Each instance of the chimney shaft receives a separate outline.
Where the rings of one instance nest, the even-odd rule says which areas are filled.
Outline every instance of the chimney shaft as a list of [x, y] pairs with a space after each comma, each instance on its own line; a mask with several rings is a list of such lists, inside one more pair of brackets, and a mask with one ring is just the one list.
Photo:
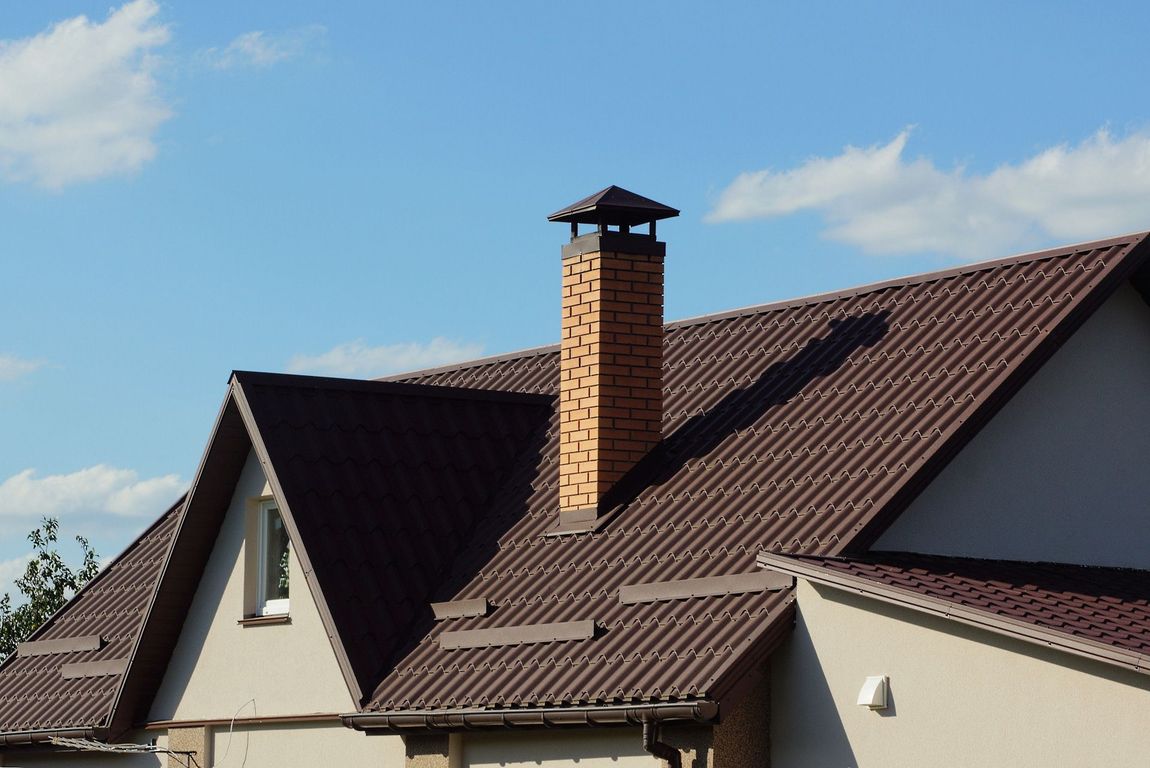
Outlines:
[[[603, 508], [603, 495], [660, 441], [662, 412], [663, 272], [665, 244], [654, 239], [655, 220], [677, 215], [677, 211], [613, 186], [548, 218], [572, 223], [572, 241], [563, 248], [561, 371], [560, 396], [560, 518], [552, 533], [575, 533], [594, 530], [610, 510]], [[578, 223], [594, 223], [596, 231], [579, 236]], [[632, 226], [650, 224], [650, 234], [632, 233]]]

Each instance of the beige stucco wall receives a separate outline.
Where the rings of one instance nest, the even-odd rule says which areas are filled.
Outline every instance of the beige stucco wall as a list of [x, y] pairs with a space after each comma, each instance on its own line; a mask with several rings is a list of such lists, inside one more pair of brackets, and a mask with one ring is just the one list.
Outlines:
[[[799, 612], [795, 632], [772, 659], [772, 768], [823, 766], [1007, 766], [1040, 768], [1109, 765], [1133, 766], [1150, 764], [1150, 678], [831, 588], [813, 586], [800, 580], [797, 587]], [[889, 675], [893, 706], [883, 714], [855, 704], [860, 687], [868, 675]]]
[[641, 732], [638, 728], [620, 728], [616, 729], [592, 729], [580, 731], [547, 731], [535, 733], [464, 733], [462, 739], [461, 768], [660, 768], [662, 763], [643, 750]]
[[1150, 308], [1128, 284], [1098, 310], [967, 446], [876, 543], [873, 548], [1010, 559], [1039, 560], [1150, 568], [1150, 505], [1145, 460], [1150, 451]]
[[293, 548], [291, 560], [291, 624], [243, 627], [236, 623], [244, 614], [244, 543], [245, 518], [250, 500], [263, 496], [266, 482], [254, 453], [247, 460], [174, 653], [149, 715], [151, 720], [189, 720], [230, 718], [238, 713], [241, 717], [349, 712], [355, 708], [315, 604], [310, 595]]
[[241, 765], [247, 768], [283, 768], [287, 766], [363, 766], [367, 768], [404, 768], [405, 749], [400, 736], [369, 736], [336, 724], [298, 724], [277, 726], [238, 726], [230, 733], [226, 726], [213, 729], [212, 752], [214, 763], [222, 768]]
[[[165, 676], [150, 711], [150, 720], [196, 721], [275, 716], [346, 713], [356, 708], [336, 661], [333, 650], [293, 550], [291, 561], [290, 624], [241, 627], [237, 622], [244, 614], [244, 546], [246, 517], [254, 499], [267, 495], [266, 481], [254, 453], [247, 460]], [[215, 725], [209, 734], [212, 761], [221, 765], [241, 764], [233, 758], [237, 748], [246, 750], [246, 768], [350, 764], [403, 767], [404, 747], [399, 736], [369, 736], [334, 723], [286, 725], [237, 725], [228, 754], [228, 725]]]

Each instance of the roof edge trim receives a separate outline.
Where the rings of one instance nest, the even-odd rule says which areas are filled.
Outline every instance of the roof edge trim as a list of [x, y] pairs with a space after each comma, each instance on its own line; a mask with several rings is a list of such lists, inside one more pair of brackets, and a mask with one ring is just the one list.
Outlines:
[[[1119, 249], [1108, 258], [1100, 273], [1088, 286], [1086, 292], [1063, 307], [1052, 320], [1049, 329], [1019, 349], [1001, 372], [992, 378], [970, 406], [943, 431], [935, 447], [925, 454], [908, 462], [904, 478], [873, 499], [872, 506], [849, 536], [843, 537], [828, 554], [836, 557], [866, 551], [889, 526], [1032, 378], [1117, 289], [1150, 259], [1150, 249], [1144, 233], [1136, 238], [1099, 241], [1096, 248]], [[1055, 257], [1058, 253], [1073, 254], [1082, 249], [1060, 249], [1045, 253]]]
[[481, 729], [585, 727], [635, 725], [647, 722], [679, 722], [714, 723], [719, 716], [719, 704], [709, 698], [694, 701], [674, 703], [560, 707], [433, 710], [417, 710], [388, 712], [365, 712], [341, 716], [344, 726], [363, 731], [386, 731], [396, 733], [422, 733]]
[[[233, 402], [233, 387], [229, 381], [228, 390], [214, 420], [209, 440], [202, 454], [192, 483], [179, 502], [183, 504], [169, 547], [156, 579], [154, 588], [143, 615], [143, 620], [127, 657], [128, 661], [113, 702], [109, 720], [108, 736], [115, 738], [128, 729], [136, 718], [135, 713], [125, 713], [121, 711], [121, 704], [125, 697], [135, 693], [134, 685], [138, 676], [137, 657], [146, 637], [150, 638], [154, 629], [154, 614], [159, 597], [167, 585], [170, 567], [188, 517], [187, 513], [203, 478], [218, 434], [227, 417], [229, 407]], [[179, 632], [164, 660], [165, 670], [179, 638]], [[150, 693], [149, 704], [154, 697], [165, 674], [160, 673], [160, 681]], [[159, 525], [158, 519], [147, 531]]]
[[85, 728], [61, 728], [4, 733], [0, 733], [0, 747], [48, 743], [53, 738], [75, 738], [90, 739], [102, 741], [107, 738], [107, 728], [101, 728], [87, 727]]
[[942, 618], [1042, 647], [1050, 648], [1081, 657], [1150, 676], [1150, 659], [1144, 655], [1047, 629], [1019, 620], [998, 615], [872, 581], [861, 577], [831, 572], [817, 565], [797, 560], [789, 556], [763, 551], [756, 558], [760, 566], [813, 582], [912, 610], [917, 612]]
[[357, 705], [362, 703], [365, 695], [360, 686], [322, 589], [315, 575], [315, 571], [305, 544], [300, 535], [292, 512], [243, 388], [239, 375], [233, 374], [233, 397], [267, 481], [271, 488], [303, 569], [303, 575], [316, 606], [352, 699]]

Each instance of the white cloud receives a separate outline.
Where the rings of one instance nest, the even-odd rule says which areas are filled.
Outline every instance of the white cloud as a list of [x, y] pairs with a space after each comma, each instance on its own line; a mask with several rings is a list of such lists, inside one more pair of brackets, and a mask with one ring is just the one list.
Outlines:
[[302, 55], [319, 44], [326, 33], [326, 29], [318, 24], [278, 32], [252, 31], [239, 35], [223, 48], [208, 48], [198, 53], [198, 58], [208, 66], [218, 69], [228, 69], [242, 67], [266, 68]]
[[0, 518], [23, 517], [38, 518], [46, 516], [59, 517], [74, 514], [109, 514], [122, 517], [159, 514], [178, 498], [186, 484], [175, 474], [140, 480], [134, 470], [98, 465], [71, 473], [37, 477], [35, 470], [27, 469], [0, 482]]
[[0, 355], [0, 381], [11, 381], [34, 372], [43, 366], [43, 361], [27, 360], [12, 356]]
[[887, 144], [864, 148], [846, 147], [839, 156], [812, 158], [796, 168], [779, 172], [770, 170], [742, 173], [724, 190], [706, 220], [713, 222], [780, 217], [802, 211], [820, 212], [826, 224], [825, 236], [875, 254], [936, 252], [968, 260], [992, 258], [1045, 243], [1079, 241], [1142, 229], [1150, 224], [1150, 133], [1135, 133], [1117, 140], [1104, 128], [1076, 146], [1060, 145], [1046, 149], [1019, 163], [1004, 165], [982, 176], [960, 166], [945, 172], [927, 158], [905, 159], [904, 152], [910, 133], [908, 128]]
[[0, 41], [0, 173], [10, 181], [28, 181], [51, 188], [137, 170], [155, 156], [153, 133], [172, 113], [158, 94], [153, 74], [158, 60], [152, 52], [170, 39], [167, 27], [154, 21], [159, 8], [153, 0], [134, 0], [111, 12], [104, 23], [93, 23], [83, 16], [67, 19], [32, 37]]
[[329, 351], [316, 356], [297, 355], [289, 361], [288, 370], [297, 373], [309, 373], [325, 375], [373, 377], [398, 372], [447, 364], [477, 357], [484, 351], [481, 344], [454, 341], [439, 336], [424, 344], [413, 342], [369, 347], [362, 339], [341, 344]]
[[34, 553], [30, 552], [8, 560], [0, 561], [0, 595], [9, 594], [17, 604], [22, 602], [15, 586], [15, 580], [23, 576], [27, 565], [34, 557]]

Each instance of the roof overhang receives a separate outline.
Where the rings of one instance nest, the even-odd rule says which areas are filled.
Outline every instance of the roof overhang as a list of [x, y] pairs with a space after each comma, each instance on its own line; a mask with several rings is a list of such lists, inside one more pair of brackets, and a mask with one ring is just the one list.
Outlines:
[[358, 730], [403, 733], [445, 732], [482, 729], [529, 729], [635, 725], [647, 722], [713, 724], [719, 719], [719, 703], [706, 698], [687, 702], [591, 706], [512, 708], [479, 708], [356, 713], [341, 716], [344, 725]]
[[108, 728], [85, 727], [81, 728], [65, 728], [34, 730], [20, 732], [0, 733], [0, 747], [11, 747], [49, 744], [53, 738], [87, 739], [102, 741], [106, 741], [108, 734]]
[[763, 551], [756, 557], [759, 565], [809, 581], [944, 619], [1037, 645], [1140, 673], [1150, 675], [1150, 658], [1142, 654], [1040, 627], [1030, 623], [902, 589], [851, 574], [844, 574], [784, 555]]

